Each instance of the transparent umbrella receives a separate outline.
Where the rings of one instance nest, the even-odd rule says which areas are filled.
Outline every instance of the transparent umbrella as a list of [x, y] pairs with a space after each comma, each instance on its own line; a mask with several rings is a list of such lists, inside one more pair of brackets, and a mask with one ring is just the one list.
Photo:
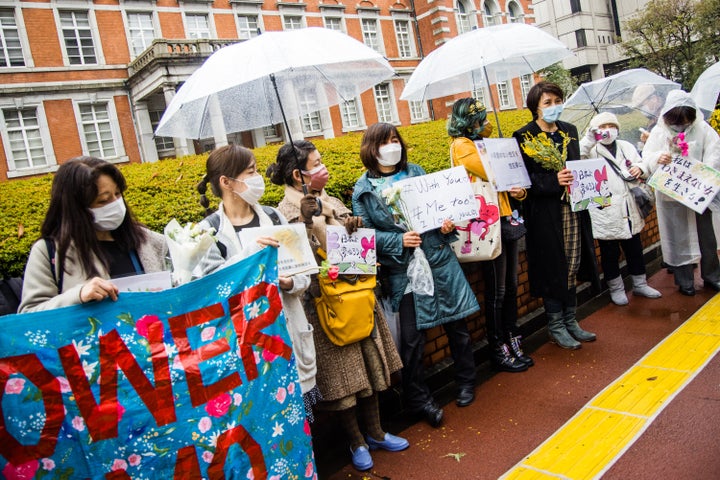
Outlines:
[[339, 32], [323, 28], [306, 28], [297, 30], [264, 33], [252, 39], [225, 47], [212, 54], [198, 70], [193, 73], [177, 92], [164, 113], [156, 130], [156, 135], [198, 139], [210, 136], [216, 131], [237, 132], [283, 122], [287, 126], [287, 118], [293, 118], [353, 99], [369, 88], [391, 77], [395, 72], [382, 55], [349, 36]]
[[699, 108], [703, 110], [707, 114], [715, 109], [718, 102], [718, 97], [720, 94], [720, 62], [717, 62], [705, 70], [697, 79], [690, 93], [691, 96], [695, 101]]
[[566, 100], [561, 119], [575, 125], [581, 133], [586, 130], [593, 116], [601, 112], [610, 112], [615, 114], [621, 124], [620, 138], [634, 143], [639, 140], [641, 128], [645, 129], [656, 122], [657, 117], [669, 91], [680, 88], [679, 84], [671, 81], [646, 69], [641, 68], [627, 70], [601, 79], [581, 84], [575, 92]]
[[[491, 83], [495, 83], [532, 73], [555, 63], [572, 54], [560, 41], [538, 28], [530, 25], [519, 23], [492, 26], [473, 30], [455, 37], [432, 52], [420, 62], [408, 81], [401, 95], [401, 100], [422, 101], [475, 90], [485, 84], [489, 87]], [[502, 136], [498, 120], [498, 134]]]

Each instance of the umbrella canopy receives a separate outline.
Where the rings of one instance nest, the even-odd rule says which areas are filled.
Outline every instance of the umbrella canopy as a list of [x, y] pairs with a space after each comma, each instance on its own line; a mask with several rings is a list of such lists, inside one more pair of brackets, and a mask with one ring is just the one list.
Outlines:
[[555, 63], [573, 53], [557, 39], [536, 27], [521, 23], [511, 23], [476, 29], [457, 36], [429, 54], [417, 67], [406, 84], [400, 99], [412, 101], [422, 101], [474, 90], [483, 85], [483, 81], [488, 85], [531, 73]]
[[225, 47], [212, 54], [197, 71], [190, 76], [170, 102], [156, 130], [156, 135], [186, 138], [203, 138], [211, 136], [219, 129], [232, 133], [284, 122], [286, 117], [295, 118], [355, 98], [362, 92], [393, 75], [394, 70], [383, 56], [360, 42], [342, 33], [324, 28], [307, 28], [296, 30], [264, 33], [252, 39]]
[[[584, 132], [595, 115], [601, 112], [610, 112], [616, 115], [621, 125], [620, 138], [631, 141], [637, 141], [639, 137], [638, 128], [645, 128], [649, 122], [654, 124], [667, 95], [672, 90], [679, 89], [680, 85], [646, 69], [639, 68], [627, 70], [604, 78], [582, 84], [578, 88], [566, 101], [561, 119], [575, 125], [580, 132]], [[660, 97], [651, 102], [651, 97]]]
[[716, 107], [720, 93], [720, 62], [717, 62], [705, 70], [697, 79], [690, 93], [691, 96], [699, 107], [706, 112], [712, 112]]

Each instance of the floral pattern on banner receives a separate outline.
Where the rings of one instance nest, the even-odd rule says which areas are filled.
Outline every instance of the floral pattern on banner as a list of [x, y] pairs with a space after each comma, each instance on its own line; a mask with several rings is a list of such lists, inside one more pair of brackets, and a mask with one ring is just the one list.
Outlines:
[[197, 472], [203, 479], [223, 471], [226, 478], [313, 479], [317, 477], [295, 363], [277, 289], [277, 250], [268, 248], [249, 258], [206, 277], [164, 292], [122, 293], [117, 302], [108, 301], [8, 317], [0, 334], [0, 385], [3, 395], [0, 407], [5, 422], [0, 427], [0, 474], [6, 479], [53, 478], [104, 478], [107, 473], [122, 470], [133, 479], [172, 478], [177, 469], [187, 476]]

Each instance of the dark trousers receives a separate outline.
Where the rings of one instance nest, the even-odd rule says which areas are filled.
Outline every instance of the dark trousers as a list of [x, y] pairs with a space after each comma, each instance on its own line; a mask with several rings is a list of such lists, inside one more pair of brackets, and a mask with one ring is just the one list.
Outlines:
[[[425, 332], [417, 329], [413, 293], [404, 295], [399, 308], [400, 328], [400, 355], [403, 363], [402, 374], [402, 386], [408, 408], [412, 411], [420, 411], [425, 405], [433, 400], [430, 390], [426, 383], [423, 361], [424, 348], [426, 339]], [[448, 343], [454, 363], [456, 384], [460, 388], [475, 385], [476, 377], [471, 337], [464, 319], [442, 324], [448, 339]]]
[[[702, 214], [695, 213], [698, 239], [701, 256], [700, 266], [701, 276], [703, 280], [714, 282], [720, 281], [720, 263], [717, 252], [717, 241], [713, 226], [712, 212], [709, 208]], [[684, 265], [682, 266], [674, 266], [673, 270], [676, 284], [684, 288], [692, 287], [694, 282], [694, 273], [692, 265]]]
[[621, 248], [625, 257], [628, 268], [628, 272], [632, 275], [642, 275], [646, 273], [643, 255], [643, 248], [639, 233], [630, 238], [621, 240], [598, 240], [601, 256], [601, 264], [604, 274], [606, 280], [617, 278], [620, 274], [619, 261]]
[[499, 343], [507, 342], [508, 335], [516, 329], [517, 315], [517, 276], [518, 254], [518, 240], [508, 241], [502, 240], [502, 253], [495, 259], [480, 263], [483, 274], [484, 284], [484, 302], [487, 334], [489, 343], [493, 346]]

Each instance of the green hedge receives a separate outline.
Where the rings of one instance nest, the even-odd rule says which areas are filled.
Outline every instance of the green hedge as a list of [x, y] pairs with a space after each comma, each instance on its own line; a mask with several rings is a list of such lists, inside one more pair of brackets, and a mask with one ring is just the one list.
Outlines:
[[[129, 185], [125, 198], [139, 220], [160, 233], [170, 219], [175, 218], [181, 223], [202, 220], [203, 213], [195, 186], [202, 177], [207, 154], [164, 160], [154, 163], [120, 165]], [[18, 276], [22, 274], [28, 253], [32, 244], [39, 236], [39, 228], [48, 207], [52, 175], [0, 183], [0, 239], [0, 276]], [[349, 206], [354, 184], [364, 170], [358, 156], [361, 134], [353, 133], [338, 138], [314, 141], [330, 171], [330, 179], [326, 188], [329, 193], [340, 198]], [[429, 173], [449, 166], [449, 143], [445, 119], [399, 128], [408, 148], [410, 161], [422, 165]], [[499, 116], [503, 132], [506, 137], [531, 119], [528, 110], [500, 112]], [[254, 150], [258, 163], [258, 169], [263, 175], [267, 166], [274, 161], [280, 145], [271, 145]], [[266, 182], [268, 186], [261, 203], [276, 205], [282, 199], [282, 188]], [[716, 110], [714, 118], [716, 129], [719, 117]]]

